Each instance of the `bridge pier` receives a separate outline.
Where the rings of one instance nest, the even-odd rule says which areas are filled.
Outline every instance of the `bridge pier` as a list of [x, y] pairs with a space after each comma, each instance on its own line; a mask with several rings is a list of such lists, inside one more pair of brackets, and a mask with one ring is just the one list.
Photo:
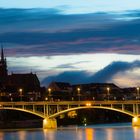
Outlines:
[[56, 129], [57, 127], [57, 120], [55, 118], [49, 119], [51, 118], [45, 118], [43, 121], [43, 129]]
[[140, 118], [136, 116], [137, 117], [132, 118], [132, 126], [140, 126]]

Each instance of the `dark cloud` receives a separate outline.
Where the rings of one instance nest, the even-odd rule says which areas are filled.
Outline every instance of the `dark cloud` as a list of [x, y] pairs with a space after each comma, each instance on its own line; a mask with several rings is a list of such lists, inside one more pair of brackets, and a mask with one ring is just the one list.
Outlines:
[[106, 82], [112, 79], [113, 77], [114, 76], [120, 72], [124, 72], [128, 70], [132, 70], [136, 68], [140, 68], [140, 61], [135, 61], [131, 63], [127, 62], [123, 62], [119, 61], [118, 62], [114, 62], [102, 69], [95, 73], [95, 74], [91, 76], [89, 80], [91, 81], [93, 80], [94, 82], [98, 82], [103, 81], [101, 82]]
[[55, 76], [50, 76], [45, 78], [42, 82], [43, 85], [47, 85], [51, 82], [54, 81], [69, 82], [73, 84], [82, 83], [99, 82], [97, 83], [108, 82], [111, 80], [112, 80], [113, 76], [114, 76], [120, 72], [124, 72], [128, 70], [132, 70], [136, 68], [140, 68], [140, 61], [129, 62], [125, 62], [117, 61], [119, 62], [114, 62], [102, 69], [94, 74], [90, 75], [87, 72], [83, 71], [70, 71], [61, 73]]
[[[124, 13], [119, 14], [111, 13], [98, 13], [88, 14], [66, 15], [62, 14], [62, 11], [55, 9], [0, 9], [0, 31], [1, 29], [0, 38], [0, 42], [4, 43], [8, 51], [9, 55], [14, 52], [20, 55], [49, 55], [79, 53], [106, 53], [139, 54], [140, 52], [140, 26], [140, 11], [131, 11]], [[131, 20], [136, 17], [138, 20]]]
[[46, 78], [42, 81], [42, 85], [48, 85], [50, 82], [54, 81], [69, 82], [74, 83], [78, 83], [82, 81], [82, 82], [86, 82], [88, 78], [86, 77], [88, 77], [86, 72], [82, 71], [67, 71], [69, 72], [64, 72], [56, 76], [50, 76]]

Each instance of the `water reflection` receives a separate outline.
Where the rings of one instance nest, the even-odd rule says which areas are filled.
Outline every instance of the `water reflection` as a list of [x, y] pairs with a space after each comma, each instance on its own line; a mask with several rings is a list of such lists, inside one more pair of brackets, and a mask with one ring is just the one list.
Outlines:
[[106, 139], [109, 140], [113, 140], [114, 138], [113, 139], [114, 135], [113, 132], [114, 134], [114, 129], [112, 128], [107, 128], [106, 131], [106, 137], [107, 135]]
[[44, 134], [44, 139], [47, 140], [55, 140], [55, 135], [56, 131], [54, 130], [43, 130]]
[[85, 130], [86, 136], [86, 140], [93, 140], [93, 138], [94, 132], [92, 128], [86, 128]]
[[4, 134], [3, 132], [0, 132], [0, 140], [3, 140]]
[[26, 138], [26, 131], [20, 131], [18, 132], [19, 140], [25, 140]]
[[140, 139], [140, 127], [133, 127], [134, 137], [135, 140], [136, 140]]
[[77, 131], [78, 135], [77, 136], [77, 140], [83, 140], [83, 136], [84, 138], [83, 133], [82, 131]]
[[131, 125], [127, 126], [119, 125], [121, 126], [107, 126], [103, 125], [99, 127], [92, 126], [88, 127], [70, 128], [69, 127], [61, 129], [53, 130], [42, 130], [44, 129], [36, 130], [29, 130], [5, 131], [1, 131], [0, 134], [0, 140], [117, 140], [121, 139], [126, 140], [139, 140], [140, 138], [140, 127], [132, 127]]

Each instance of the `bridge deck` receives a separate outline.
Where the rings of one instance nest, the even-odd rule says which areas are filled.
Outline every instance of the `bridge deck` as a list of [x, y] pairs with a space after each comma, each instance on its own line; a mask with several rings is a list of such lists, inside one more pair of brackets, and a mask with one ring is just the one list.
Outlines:
[[114, 104], [112, 105], [119, 104], [140, 104], [140, 100], [134, 100], [120, 101], [116, 101], [112, 100], [114, 101], [108, 100], [110, 101], [61, 101], [57, 102], [51, 101], [44, 101], [30, 102], [26, 102], [22, 101], [18, 102], [0, 102], [0, 106], [5, 106], [20, 105], [69, 105], [67, 104], [72, 105], [87, 105], [85, 104], [90, 103], [92, 105], [96, 105], [100, 104], [105, 105]]

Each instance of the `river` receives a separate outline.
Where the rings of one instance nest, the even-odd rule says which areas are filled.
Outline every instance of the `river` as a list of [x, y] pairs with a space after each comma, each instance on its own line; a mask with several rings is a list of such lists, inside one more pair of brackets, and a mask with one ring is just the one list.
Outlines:
[[25, 130], [27, 129], [19, 130], [4, 130], [0, 131], [0, 140], [140, 140], [140, 128], [138, 127], [132, 127], [131, 124], [111, 124], [107, 125], [94, 125], [82, 127], [71, 126], [65, 127], [60, 127], [56, 130], [51, 130], [35, 129]]

